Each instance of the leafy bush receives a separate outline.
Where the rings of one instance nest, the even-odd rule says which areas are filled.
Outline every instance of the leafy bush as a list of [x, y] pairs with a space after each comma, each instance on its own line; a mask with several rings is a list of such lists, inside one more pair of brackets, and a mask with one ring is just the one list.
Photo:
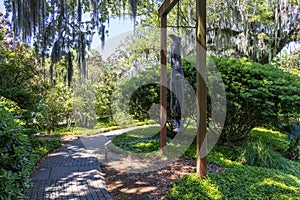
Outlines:
[[[150, 119], [149, 113], [149, 109], [151, 108], [153, 104], [159, 104], [160, 97], [159, 94], [160, 89], [159, 82], [159, 75], [160, 71], [158, 66], [155, 66], [154, 68], [139, 72], [137, 76], [126, 78], [125, 81], [120, 83], [118, 88], [120, 91], [120, 95], [124, 101], [119, 102], [121, 108], [128, 107], [128, 111], [133, 117], [135, 119], [142, 121]], [[128, 105], [123, 106], [123, 104], [130, 104]], [[116, 101], [121, 97], [117, 97]]]
[[[263, 65], [249, 61], [245, 58], [240, 59], [211, 57], [218, 69], [225, 85], [227, 104], [227, 110], [225, 124], [219, 142], [220, 144], [229, 143], [236, 143], [246, 138], [254, 127], [272, 125], [276, 125], [288, 116], [299, 114], [300, 108], [300, 80], [299, 76], [285, 72], [270, 65]], [[158, 70], [151, 70], [152, 74], [146, 71], [140, 73], [140, 76], [132, 78], [124, 83], [123, 96], [132, 95], [130, 103], [130, 112], [137, 118], [143, 119], [148, 117], [149, 108], [154, 104], [159, 102], [159, 85], [150, 85], [151, 87], [143, 86], [139, 88], [142, 85], [151, 82], [155, 82], [155, 78], [159, 72]], [[195, 57], [190, 57], [182, 60], [185, 78], [195, 89], [196, 80]], [[208, 90], [208, 121], [210, 116], [211, 104]], [[208, 72], [208, 76], [210, 80], [215, 80], [215, 72]], [[129, 91], [135, 91], [133, 95]], [[170, 98], [167, 98], [169, 104]]]
[[30, 145], [28, 136], [25, 133], [24, 123], [20, 120], [20, 116], [18, 114], [19, 107], [17, 107], [15, 103], [1, 97], [0, 102], [0, 190], [2, 191], [0, 194], [0, 199], [16, 199], [21, 196], [24, 185], [28, 184], [28, 180], [30, 171], [30, 167], [31, 165], [29, 161], [30, 155]]
[[40, 103], [40, 111], [37, 116], [36, 118], [40, 128], [43, 130], [45, 129], [53, 131], [57, 128], [59, 123], [64, 121], [68, 121], [68, 126], [71, 126], [71, 118], [73, 111], [73, 103], [74, 99], [72, 97], [72, 93], [71, 89], [66, 86], [62, 84], [57, 84], [56, 86], [50, 89], [44, 99], [43, 103]]
[[149, 112], [150, 109], [153, 104], [159, 104], [159, 100], [160, 98], [158, 94], [159, 94], [159, 86], [156, 85], [158, 84], [145, 84], [140, 87], [136, 90], [133, 93], [129, 103], [130, 108], [129, 112], [133, 115], [135, 119], [139, 119], [141, 121], [145, 121], [146, 119], [150, 119]]
[[40, 92], [43, 91], [43, 84], [40, 71], [36, 69], [35, 62], [36, 56], [34, 55], [34, 51], [27, 45], [11, 42], [13, 34], [9, 31], [9, 27], [4, 25], [8, 23], [1, 17], [0, 21], [4, 22], [0, 26], [0, 31], [4, 31], [4, 37], [1, 37], [0, 42], [0, 75], [1, 73], [0, 82], [0, 95], [12, 100], [18, 104], [22, 109], [31, 110], [35, 109], [35, 105], [41, 98]]
[[111, 102], [110, 98], [114, 90], [114, 73], [112, 72], [108, 72], [111, 70], [104, 68], [105, 71], [99, 75], [98, 76], [98, 80], [94, 82], [95, 94], [95, 104], [96, 114], [101, 117], [111, 115], [112, 113], [111, 106], [112, 102]]
[[255, 140], [259, 140], [266, 144], [271, 146], [275, 151], [279, 152], [283, 155], [286, 151], [287, 150], [289, 145], [289, 141], [287, 139], [286, 135], [278, 131], [271, 130], [264, 128], [254, 128], [250, 133], [250, 138], [248, 139]]
[[276, 152], [268, 145], [264, 143], [259, 140], [255, 141], [254, 140], [250, 140], [246, 142], [246, 143], [242, 148], [241, 146], [242, 151], [240, 156], [239, 157], [240, 162], [252, 166], [264, 167], [268, 168], [279, 169], [286, 169], [290, 168], [290, 167], [287, 161], [280, 154]]
[[30, 157], [31, 157], [31, 161], [35, 164], [42, 158], [47, 154], [52, 151], [60, 147], [61, 145], [61, 140], [56, 138], [47, 139], [43, 139], [35, 138], [33, 140], [32, 138], [31, 145], [32, 147]]
[[18, 199], [23, 197], [25, 188], [29, 185], [29, 176], [35, 164], [45, 155], [49, 152], [60, 146], [61, 142], [57, 139], [41, 140], [33, 139], [32, 142], [26, 133], [26, 129], [24, 126], [25, 122], [22, 122], [20, 114], [23, 111], [18, 107], [16, 103], [1, 97], [0, 100], [0, 192], [0, 199]]
[[[280, 119], [281, 120], [285, 118], [281, 116], [299, 115], [300, 107], [300, 80], [299, 76], [285, 72], [270, 65], [263, 65], [249, 61], [245, 58], [239, 59], [230, 58], [228, 59], [212, 57], [213, 62], [217, 67], [221, 75], [226, 88], [227, 110], [225, 124], [219, 141], [221, 144], [226, 143], [232, 143], [239, 142], [247, 137], [254, 127], [270, 125], [277, 125]], [[193, 62], [194, 58], [187, 60], [183, 60], [183, 64], [184, 70], [190, 72], [185, 74], [189, 82], [194, 85], [195, 89], [196, 76], [195, 63]], [[214, 73], [208, 73], [208, 78], [213, 80], [214, 76]], [[212, 107], [208, 104], [208, 108]]]

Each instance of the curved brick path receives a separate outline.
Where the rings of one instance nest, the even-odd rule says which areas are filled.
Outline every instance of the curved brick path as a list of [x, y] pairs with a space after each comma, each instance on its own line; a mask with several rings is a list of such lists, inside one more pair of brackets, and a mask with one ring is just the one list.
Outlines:
[[44, 161], [40, 163], [31, 177], [32, 181], [31, 187], [26, 191], [26, 199], [30, 200], [57, 199], [64, 200], [62, 199], [83, 200], [111, 200], [112, 198], [109, 194], [106, 188], [104, 179], [101, 173], [100, 162], [104, 157], [104, 145], [116, 135], [137, 128], [136, 126], [131, 128], [123, 129], [88, 137], [63, 145], [63, 146], [47, 156]]

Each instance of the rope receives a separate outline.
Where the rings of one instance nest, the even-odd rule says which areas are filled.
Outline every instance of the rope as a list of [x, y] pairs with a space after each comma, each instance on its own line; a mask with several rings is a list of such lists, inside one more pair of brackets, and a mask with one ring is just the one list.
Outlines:
[[177, 31], [179, 34], [179, 27], [180, 23], [179, 25], [180, 15], [180, 0], [179, 0], [177, 6]]

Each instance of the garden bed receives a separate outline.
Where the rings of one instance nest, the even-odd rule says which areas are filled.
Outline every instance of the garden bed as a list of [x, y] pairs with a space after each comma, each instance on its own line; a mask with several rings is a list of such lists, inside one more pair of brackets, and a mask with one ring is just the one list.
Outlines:
[[[140, 173], [130, 173], [126, 170], [121, 170], [109, 165], [103, 166], [102, 171], [104, 173], [105, 177], [106, 184], [109, 191], [113, 198], [117, 200], [132, 199], [145, 199], [156, 200], [163, 199], [167, 192], [172, 188], [172, 184], [176, 179], [180, 179], [189, 174], [196, 172], [196, 165], [195, 160], [181, 158], [176, 160], [171, 164], [161, 169], [152, 172]], [[211, 173], [217, 173], [225, 169], [213, 164], [208, 164], [208, 168]]]
[[[288, 160], [283, 156], [288, 144], [287, 136], [278, 132], [260, 128], [252, 131], [249, 139], [239, 146], [215, 146], [212, 151], [208, 153], [208, 165], [209, 173], [204, 179], [200, 180], [196, 174], [195, 151], [196, 147], [193, 143], [182, 157], [162, 168], [151, 172], [139, 173], [132, 173], [134, 168], [133, 163], [138, 163], [131, 154], [137, 152], [142, 152], [142, 148], [146, 147], [146, 151], [155, 150], [160, 146], [151, 140], [142, 140], [140, 139], [148, 133], [145, 129], [140, 132], [142, 137], [138, 137], [139, 129], [117, 137], [112, 141], [114, 145], [125, 148], [132, 153], [127, 154], [118, 154], [109, 158], [116, 158], [111, 162], [109, 162], [102, 168], [105, 175], [107, 187], [113, 198], [118, 199], [201, 199], [291, 199], [299, 199], [300, 193], [300, 163]], [[257, 152], [253, 154], [246, 154], [250, 151]], [[251, 159], [256, 161], [251, 163]]]

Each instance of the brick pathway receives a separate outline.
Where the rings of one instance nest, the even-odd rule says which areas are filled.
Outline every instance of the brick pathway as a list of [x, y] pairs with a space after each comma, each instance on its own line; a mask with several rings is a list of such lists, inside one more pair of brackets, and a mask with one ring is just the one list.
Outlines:
[[100, 164], [97, 155], [91, 155], [86, 149], [81, 140], [77, 140], [64, 146], [48, 156], [38, 167], [32, 177], [32, 187], [27, 191], [26, 198], [32, 200], [55, 199], [93, 200], [101, 200], [112, 199], [107, 190], [106, 189], [105, 183], [99, 167]]
[[100, 164], [100, 160], [103, 161], [105, 152], [104, 145], [115, 136], [138, 127], [133, 127], [131, 128], [123, 129], [100, 134], [81, 139], [64, 145], [60, 148], [46, 157], [44, 161], [40, 163], [31, 177], [32, 181], [31, 187], [26, 192], [26, 200], [42, 200], [46, 199], [69, 200], [112, 200], [112, 198], [109, 194], [106, 188], [104, 179], [101, 173]]

